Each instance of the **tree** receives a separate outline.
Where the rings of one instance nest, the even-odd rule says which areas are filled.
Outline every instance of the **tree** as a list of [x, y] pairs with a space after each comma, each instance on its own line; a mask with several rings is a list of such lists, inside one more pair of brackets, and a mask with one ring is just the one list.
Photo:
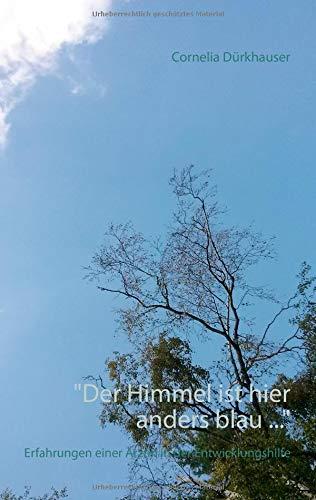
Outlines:
[[[217, 203], [214, 190], [209, 186], [210, 172], [195, 175], [193, 167], [188, 167], [172, 177], [171, 182], [177, 201], [177, 209], [165, 238], [148, 241], [129, 224], [109, 226], [105, 243], [94, 257], [88, 273], [89, 279], [98, 281], [98, 290], [123, 298], [118, 313], [119, 328], [129, 337], [130, 349], [126, 354], [116, 353], [107, 362], [108, 374], [114, 386], [122, 391], [117, 402], [104, 404], [100, 424], [116, 423], [126, 430], [139, 450], [147, 451], [136, 455], [132, 466], [143, 479], [160, 491], [150, 498], [226, 498], [234, 492], [244, 499], [265, 499], [306, 498], [306, 492], [315, 494], [315, 481], [312, 474], [316, 456], [312, 450], [314, 434], [308, 430], [311, 414], [315, 414], [314, 402], [308, 409], [308, 419], [300, 413], [299, 399], [290, 401], [291, 417], [282, 415], [282, 403], [275, 405], [262, 401], [253, 388], [268, 383], [271, 388], [297, 388], [300, 380], [306, 390], [314, 389], [315, 379], [309, 379], [312, 385], [306, 388], [306, 377], [298, 379], [273, 378], [278, 363], [296, 355], [305, 361], [315, 347], [315, 319], [312, 298], [315, 291], [309, 268], [305, 263], [300, 273], [298, 288], [286, 302], [282, 303], [268, 290], [250, 282], [250, 268], [274, 256], [273, 244], [251, 228], [228, 227], [223, 224], [224, 212]], [[184, 388], [197, 389], [222, 385], [232, 391], [238, 389], [239, 398], [223, 402], [213, 388], [211, 401], [193, 401], [188, 397], [180, 401], [170, 401], [165, 397], [158, 401], [140, 401], [136, 396], [129, 400], [129, 385], [135, 389], [146, 384], [153, 389], [167, 388], [170, 392]], [[204, 457], [194, 451], [210, 449], [262, 449], [270, 446], [290, 449], [293, 458], [287, 461], [247, 460], [218, 457]], [[204, 366], [197, 362], [196, 340], [201, 338], [210, 349], [217, 338], [222, 345], [222, 356], [214, 361], [210, 352], [210, 365]], [[253, 319], [253, 310], [263, 299], [278, 309], [264, 327]], [[186, 428], [170, 428], [156, 423], [175, 411], [177, 416], [190, 415], [190, 425]], [[244, 418], [244, 427], [219, 429], [215, 422], [219, 412], [224, 415]], [[281, 340], [273, 331], [278, 321], [291, 311], [290, 333]], [[156, 461], [154, 469], [147, 452], [158, 447], [168, 451], [167, 459]], [[156, 424], [149, 427], [139, 428], [139, 415]], [[255, 418], [260, 419], [260, 429], [252, 429], [250, 423]], [[149, 498], [141, 493], [135, 492], [128, 497]], [[200, 424], [203, 418], [209, 420], [207, 429]], [[99, 376], [96, 381], [104, 386], [103, 378]], [[269, 427], [278, 422], [279, 430]], [[306, 436], [312, 441], [307, 447]], [[311, 362], [315, 366], [315, 356]]]
[[0, 499], [3, 500], [59, 500], [63, 498], [67, 498], [68, 496], [66, 487], [60, 490], [56, 490], [55, 488], [51, 488], [51, 492], [46, 493], [42, 496], [31, 496], [31, 488], [26, 486], [22, 495], [15, 494], [11, 489], [7, 489], [0, 493]]

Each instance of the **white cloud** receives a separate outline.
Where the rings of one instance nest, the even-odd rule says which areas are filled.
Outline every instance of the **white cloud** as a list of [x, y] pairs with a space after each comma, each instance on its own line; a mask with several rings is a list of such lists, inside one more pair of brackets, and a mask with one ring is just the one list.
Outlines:
[[101, 99], [105, 97], [107, 89], [105, 85], [96, 81], [93, 77], [85, 75], [81, 75], [76, 79], [70, 76], [66, 79], [69, 85], [71, 94], [74, 96], [83, 96], [91, 94]]
[[0, 11], [0, 31], [1, 35], [0, 58], [0, 147], [5, 145], [10, 127], [8, 117], [10, 113], [25, 95], [27, 91], [34, 83], [38, 76], [52, 72], [57, 68], [59, 52], [64, 48], [84, 43], [94, 43], [101, 38], [106, 27], [106, 21], [102, 18], [92, 18], [92, 11], [109, 9], [112, 0], [1, 0]]

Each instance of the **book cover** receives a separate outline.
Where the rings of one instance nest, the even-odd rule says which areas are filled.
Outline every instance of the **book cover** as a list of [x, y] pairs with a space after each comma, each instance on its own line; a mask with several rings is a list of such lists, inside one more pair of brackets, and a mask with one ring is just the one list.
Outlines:
[[303, 500], [316, 498], [315, 451], [316, 322], [315, 275], [315, 81], [316, 77], [315, 2], [232, 0], [2, 0], [0, 4], [0, 187], [1, 240], [0, 338], [1, 354], [0, 496], [1, 500], [179, 499]]

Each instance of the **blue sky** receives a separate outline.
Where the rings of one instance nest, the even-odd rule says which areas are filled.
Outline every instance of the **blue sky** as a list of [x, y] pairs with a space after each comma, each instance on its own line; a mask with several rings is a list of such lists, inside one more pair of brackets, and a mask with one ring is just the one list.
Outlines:
[[[52, 64], [31, 74], [32, 78], [6, 93], [0, 88], [0, 109], [11, 109], [4, 119], [12, 128], [3, 134], [3, 146], [0, 155], [1, 278], [0, 291], [0, 325], [2, 409], [1, 413], [0, 490], [7, 486], [20, 490], [25, 483], [33, 485], [34, 493], [39, 493], [52, 485], [69, 487], [70, 499], [115, 498], [114, 494], [91, 492], [93, 483], [126, 483], [128, 463], [122, 460], [92, 461], [33, 461], [23, 459], [24, 447], [79, 448], [127, 448], [127, 439], [115, 428], [101, 430], [98, 426], [98, 406], [84, 406], [72, 388], [83, 376], [101, 372], [106, 357], [115, 349], [124, 349], [124, 339], [116, 334], [113, 315], [114, 301], [98, 292], [93, 285], [82, 280], [83, 270], [100, 244], [108, 222], [134, 221], [135, 226], [149, 235], [156, 235], [166, 227], [173, 201], [167, 184], [172, 170], [193, 163], [200, 169], [212, 167], [221, 200], [229, 207], [231, 220], [239, 225], [254, 221], [256, 229], [277, 237], [278, 260], [269, 267], [258, 270], [258, 282], [277, 287], [283, 295], [291, 291], [300, 262], [306, 259], [313, 264], [315, 252], [315, 63], [315, 3], [307, 0], [303, 7], [296, 1], [202, 0], [193, 3], [196, 8], [225, 10], [225, 17], [218, 19], [112, 19], [104, 33], [101, 29], [97, 40], [87, 38], [85, 21], [80, 17], [84, 33], [50, 44]], [[174, 64], [170, 56], [175, 49], [185, 52], [250, 51], [291, 53], [290, 64]], [[110, 9], [189, 9], [189, 3], [172, 0], [159, 2], [112, 3]], [[103, 2], [81, 1], [82, 15]], [[46, 52], [38, 51], [36, 62], [43, 58], [47, 64]], [[0, 53], [0, 68], [12, 75], [12, 67], [4, 68]], [[24, 54], [18, 54], [17, 61], [21, 66]], [[50, 21], [59, 23], [57, 14]]]

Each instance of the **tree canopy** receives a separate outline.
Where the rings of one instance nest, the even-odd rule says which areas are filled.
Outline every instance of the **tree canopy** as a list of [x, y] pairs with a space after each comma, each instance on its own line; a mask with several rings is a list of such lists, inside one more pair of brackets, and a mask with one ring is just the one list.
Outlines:
[[51, 491], [46, 493], [41, 496], [32, 496], [31, 491], [31, 487], [26, 486], [22, 495], [16, 494], [12, 490], [8, 488], [0, 493], [0, 499], [3, 500], [59, 500], [63, 498], [67, 498], [68, 496], [66, 488], [58, 490], [53, 487], [52, 486]]

